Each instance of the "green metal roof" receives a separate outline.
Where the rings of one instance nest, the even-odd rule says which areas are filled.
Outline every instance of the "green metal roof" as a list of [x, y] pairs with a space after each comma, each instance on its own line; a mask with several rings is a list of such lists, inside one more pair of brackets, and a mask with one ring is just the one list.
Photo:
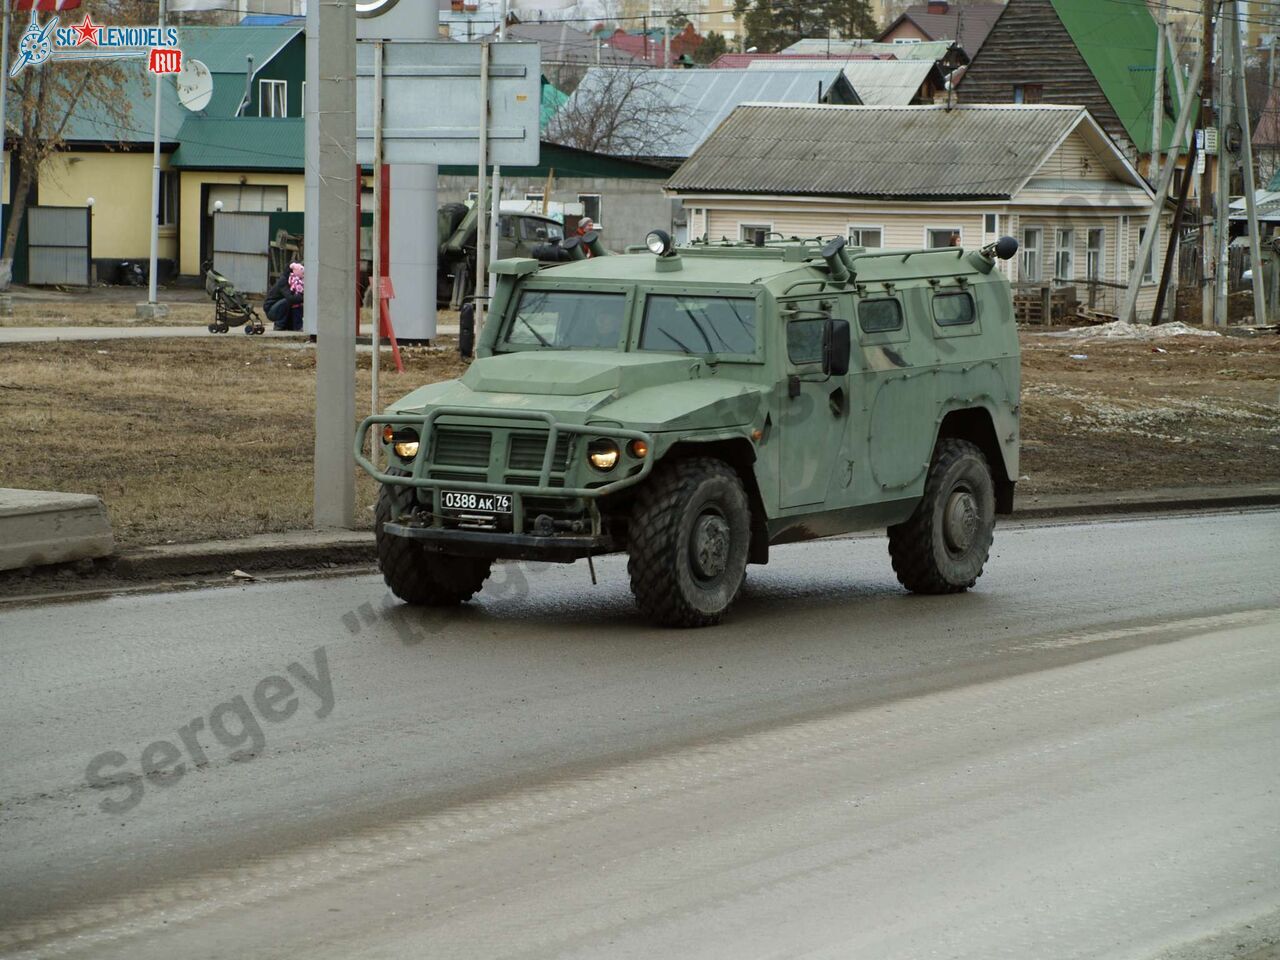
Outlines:
[[552, 118], [569, 98], [569, 94], [565, 93], [557, 88], [543, 76], [541, 84], [540, 115], [540, 131], [544, 133]]
[[[296, 27], [236, 27], [189, 27], [180, 29], [180, 41], [184, 57], [204, 61], [213, 75], [214, 92], [210, 103], [201, 113], [208, 117], [232, 117], [243, 96], [249, 55], [253, 56], [255, 73], [272, 60], [301, 30]], [[69, 141], [130, 142], [151, 142], [152, 134], [154, 76], [148, 73], [144, 61], [129, 60], [118, 63], [124, 73], [123, 96], [131, 106], [129, 118], [123, 125], [111, 122], [100, 105], [88, 97], [76, 105], [63, 136]], [[178, 141], [184, 123], [194, 115], [179, 104], [172, 78], [166, 77], [161, 81], [162, 101], [161, 140], [170, 143]]]
[[261, 118], [257, 117], [217, 118], [189, 116], [179, 135], [180, 145], [171, 158], [173, 168], [251, 170], [256, 169], [302, 171], [304, 167], [305, 147], [305, 124], [303, 118]]
[[[1053, 7], [1140, 153], [1151, 152], [1155, 65], [1158, 28], [1147, 6], [1141, 3], [1118, 3], [1113, 0], [1051, 0]], [[1180, 108], [1176, 92], [1175, 69], [1165, 51], [1165, 89], [1175, 117]], [[1162, 138], [1166, 147], [1172, 142], [1175, 120], [1166, 114], [1163, 121]]]

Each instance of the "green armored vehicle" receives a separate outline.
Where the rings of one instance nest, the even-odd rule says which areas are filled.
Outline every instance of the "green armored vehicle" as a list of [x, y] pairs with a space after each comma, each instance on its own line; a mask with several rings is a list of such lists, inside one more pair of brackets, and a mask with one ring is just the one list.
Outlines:
[[[625, 550], [632, 589], [640, 609], [662, 625], [699, 626], [718, 622], [736, 598], [748, 563], [766, 563], [771, 545], [887, 526], [892, 565], [905, 588], [922, 593], [952, 593], [973, 586], [988, 557], [995, 515], [1011, 512], [1019, 451], [1019, 351], [1008, 284], [993, 265], [1018, 249], [1010, 237], [979, 250], [866, 251], [843, 242], [673, 246], [664, 232], [654, 231], [647, 251], [580, 259], [547, 269], [532, 259], [499, 260], [497, 293], [470, 369], [460, 379], [423, 386], [358, 428], [356, 461], [383, 485], [376, 509], [377, 548], [384, 577], [395, 595], [413, 604], [456, 605], [478, 592], [496, 559], [572, 560]], [[363, 453], [369, 432], [380, 445], [380, 469]]]

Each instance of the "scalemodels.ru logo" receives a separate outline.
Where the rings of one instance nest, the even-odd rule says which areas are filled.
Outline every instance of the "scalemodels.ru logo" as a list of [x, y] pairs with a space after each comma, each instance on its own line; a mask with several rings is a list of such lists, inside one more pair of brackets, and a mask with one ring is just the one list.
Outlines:
[[10, 73], [15, 78], [28, 67], [39, 66], [51, 60], [114, 60], [146, 57], [151, 73], [179, 73], [182, 68], [182, 53], [179, 47], [178, 31], [174, 28], [105, 25], [94, 23], [88, 13], [79, 25], [59, 27], [60, 20], [55, 15], [45, 26], [40, 24], [37, 12], [33, 9], [30, 22], [18, 43], [18, 59]]

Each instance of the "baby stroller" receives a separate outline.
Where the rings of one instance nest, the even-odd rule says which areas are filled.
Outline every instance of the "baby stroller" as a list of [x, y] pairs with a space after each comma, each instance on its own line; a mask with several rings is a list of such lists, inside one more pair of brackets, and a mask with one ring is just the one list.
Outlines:
[[226, 333], [231, 326], [244, 325], [244, 331], [246, 335], [263, 334], [265, 327], [260, 316], [244, 295], [239, 293], [232, 282], [225, 276], [213, 270], [211, 262], [206, 262], [204, 266], [206, 291], [215, 304], [215, 321], [207, 326], [210, 333]]

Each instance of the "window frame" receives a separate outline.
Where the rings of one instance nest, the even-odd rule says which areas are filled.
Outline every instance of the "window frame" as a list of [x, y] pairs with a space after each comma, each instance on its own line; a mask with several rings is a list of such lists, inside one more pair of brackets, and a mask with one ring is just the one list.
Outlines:
[[[850, 246], [861, 246], [867, 249], [873, 249], [880, 250], [885, 249], [884, 244], [884, 228], [883, 224], [860, 223], [847, 223], [845, 230], [845, 235], [846, 243]], [[876, 247], [871, 247], [861, 243], [854, 243], [851, 237], [852, 232], [856, 231], [860, 232], [874, 230], [880, 234], [880, 242]]]
[[[1159, 251], [1160, 237], [1160, 226], [1158, 222], [1155, 228], [1154, 237], [1149, 256], [1144, 268], [1140, 284], [1153, 285], [1157, 282], [1156, 269], [1156, 262]], [[1145, 225], [1138, 228], [1134, 252], [1135, 261], [1140, 252], [1146, 229]]]
[[[857, 327], [861, 334], [869, 336], [898, 333], [905, 327], [905, 313], [902, 302], [897, 296], [885, 295], [881, 296], [870, 296], [859, 299], [855, 310]], [[897, 306], [898, 318], [897, 325], [886, 328], [870, 330], [865, 327], [863, 320], [863, 308], [869, 303], [892, 302]]]
[[[1054, 266], [1054, 275], [1050, 280], [1067, 284], [1074, 282], [1075, 250], [1075, 230], [1074, 226], [1062, 227], [1055, 227]], [[1069, 271], [1060, 270], [1062, 257], [1065, 252], [1069, 263]], [[1064, 233], [1070, 241], [1069, 245], [1064, 247], [1062, 240]]]
[[[1106, 226], [1099, 226], [1086, 228], [1086, 264], [1085, 277], [1086, 281], [1103, 281], [1106, 277]], [[1091, 240], [1095, 234], [1101, 235], [1101, 243], [1096, 249], [1091, 246]], [[1097, 262], [1091, 265], [1091, 261]]]
[[[962, 225], [945, 225], [924, 226], [923, 245], [925, 249], [934, 250], [947, 250], [962, 249], [964, 245], [964, 229]], [[942, 232], [945, 231], [959, 236], [959, 243], [942, 246], [932, 246], [930, 235], [935, 232]]]
[[[1026, 283], [1043, 283], [1044, 225], [1021, 226], [1019, 269], [1019, 281]], [[1026, 266], [1032, 253], [1034, 253], [1035, 275], [1029, 275]], [[1029, 232], [1035, 232], [1038, 237], [1037, 243], [1033, 245], [1026, 242], [1026, 238]]]
[[[259, 117], [279, 119], [288, 117], [288, 80], [264, 78], [259, 80], [258, 96], [259, 100]], [[281, 107], [283, 112], [279, 113], [271, 112], [265, 112], [267, 102], [274, 104], [275, 100], [274, 93], [268, 96], [267, 91], [281, 89]]]
[[[583, 205], [583, 218], [590, 218], [596, 227], [602, 227], [603, 223], [603, 198], [601, 193], [579, 193], [577, 196], [577, 202]], [[596, 216], [592, 216], [586, 208], [584, 198], [594, 198], [596, 205]]]
[[[977, 327], [978, 317], [978, 306], [977, 301], [971, 290], [946, 288], [934, 291], [930, 299], [930, 311], [936, 328], [946, 331], [965, 331]], [[970, 317], [966, 320], [960, 321], [943, 321], [938, 318], [936, 306], [938, 300], [944, 298], [957, 298], [963, 297], [968, 299], [971, 309]]]
[[177, 227], [180, 203], [179, 170], [162, 170], [160, 176], [158, 204], [158, 226], [163, 229]]

